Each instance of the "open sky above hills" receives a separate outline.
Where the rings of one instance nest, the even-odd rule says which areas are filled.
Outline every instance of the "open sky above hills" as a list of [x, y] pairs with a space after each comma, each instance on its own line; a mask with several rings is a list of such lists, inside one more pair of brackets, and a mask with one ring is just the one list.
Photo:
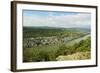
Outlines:
[[27, 10], [23, 10], [23, 26], [32, 27], [49, 26], [47, 27], [59, 27], [70, 28], [75, 27], [73, 28], [77, 27], [84, 28], [89, 28], [91, 24], [91, 14], [90, 13], [86, 13], [74, 12], [63, 12], [49, 11], [41, 11]]

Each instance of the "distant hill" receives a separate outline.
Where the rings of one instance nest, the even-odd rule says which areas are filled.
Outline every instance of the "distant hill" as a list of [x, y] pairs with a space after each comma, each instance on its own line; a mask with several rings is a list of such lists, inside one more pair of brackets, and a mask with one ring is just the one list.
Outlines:
[[62, 28], [58, 27], [53, 27], [44, 26], [40, 27], [23, 27], [23, 28], [24, 31], [28, 31], [39, 30], [39, 29], [43, 30], [47, 29], [45, 30], [49, 29], [47, 30], [59, 30], [62, 31], [60, 30], [65, 31], [73, 31], [77, 32], [75, 31], [86, 32], [90, 32], [91, 31], [90, 28], [64, 28], [60, 27]]
[[64, 28], [60, 27], [62, 28], [56, 27], [50, 27], [44, 26], [42, 27], [23, 27], [23, 36], [26, 37], [36, 37], [41, 36], [39, 37], [48, 36], [59, 36], [65, 34], [71, 35], [70, 34], [70, 33], [74, 34], [72, 33], [76, 34], [74, 33], [90, 33], [90, 29], [86, 28]]

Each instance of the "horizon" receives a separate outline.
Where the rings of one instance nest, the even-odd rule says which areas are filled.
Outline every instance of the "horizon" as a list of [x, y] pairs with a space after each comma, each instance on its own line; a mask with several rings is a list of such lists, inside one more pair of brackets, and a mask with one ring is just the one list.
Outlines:
[[25, 27], [36, 28], [34, 27], [39, 28], [37, 27], [41, 28], [43, 27], [52, 28], [81, 28], [88, 29], [92, 29], [89, 27], [57, 27], [45, 26], [22, 26]]

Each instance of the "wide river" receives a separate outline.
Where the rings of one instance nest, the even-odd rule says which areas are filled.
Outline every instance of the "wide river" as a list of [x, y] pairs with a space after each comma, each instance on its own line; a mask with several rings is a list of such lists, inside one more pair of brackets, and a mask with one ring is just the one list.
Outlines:
[[72, 45], [81, 41], [81, 40], [85, 40], [86, 38], [90, 36], [90, 34], [88, 34], [84, 36], [70, 41], [65, 45]]

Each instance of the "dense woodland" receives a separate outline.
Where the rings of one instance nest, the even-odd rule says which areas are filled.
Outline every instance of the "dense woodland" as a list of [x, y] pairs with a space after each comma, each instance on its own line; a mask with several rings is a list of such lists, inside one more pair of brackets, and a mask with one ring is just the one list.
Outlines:
[[[23, 27], [23, 37], [26, 38], [31, 38], [35, 37], [33, 38], [38, 37], [45, 37], [58, 36], [56, 37], [67, 36], [65, 37], [70, 36], [68, 37], [72, 36], [76, 36], [74, 35], [78, 36], [76, 35], [83, 36], [85, 34], [90, 33], [90, 29], [88, 28], [66, 28], [68, 29], [64, 28], [58, 28], [52, 27], [48, 27], [44, 26], [46, 27]], [[83, 32], [84, 32], [84, 33], [83, 34]]]
[[[63, 56], [67, 57], [62, 60], [77, 60], [86, 59], [90, 59], [91, 44], [90, 29], [84, 28], [63, 28], [47, 27], [23, 27], [23, 62], [32, 62], [49, 61], [60, 61]], [[76, 56], [77, 54], [81, 54], [80, 56], [76, 58], [77, 57], [70, 58], [67, 56]]]

